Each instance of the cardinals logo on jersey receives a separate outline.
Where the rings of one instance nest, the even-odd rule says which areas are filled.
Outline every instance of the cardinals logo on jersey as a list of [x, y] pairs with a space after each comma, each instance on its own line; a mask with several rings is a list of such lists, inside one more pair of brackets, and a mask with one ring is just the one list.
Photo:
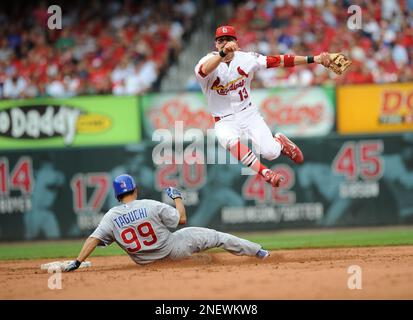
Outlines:
[[247, 73], [241, 69], [242, 68], [238, 66], [237, 68], [237, 72], [241, 75], [246, 77], [247, 79], [249, 75], [247, 74], [249, 73]]
[[229, 91], [235, 90], [240, 87], [243, 87], [245, 84], [245, 78], [248, 78], [249, 75], [238, 66], [237, 71], [240, 76], [240, 77], [236, 78], [236, 79], [229, 82], [225, 85], [220, 84], [221, 80], [218, 76], [211, 86], [211, 89], [216, 91], [220, 95], [227, 95]]

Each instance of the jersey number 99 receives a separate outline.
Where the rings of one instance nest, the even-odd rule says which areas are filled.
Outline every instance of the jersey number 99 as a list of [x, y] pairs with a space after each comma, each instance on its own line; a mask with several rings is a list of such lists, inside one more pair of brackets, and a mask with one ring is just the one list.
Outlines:
[[149, 222], [145, 222], [136, 226], [137, 234], [135, 228], [131, 227], [124, 230], [121, 234], [122, 239], [126, 245], [132, 245], [126, 249], [128, 252], [133, 253], [139, 251], [142, 247], [138, 234], [144, 239], [142, 241], [145, 246], [149, 246], [157, 242], [157, 238], [152, 226]]

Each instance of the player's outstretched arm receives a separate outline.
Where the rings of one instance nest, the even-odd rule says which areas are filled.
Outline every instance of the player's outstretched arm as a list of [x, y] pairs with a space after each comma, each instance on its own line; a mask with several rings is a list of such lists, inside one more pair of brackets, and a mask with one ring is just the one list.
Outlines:
[[[321, 64], [326, 67], [329, 65], [330, 61], [330, 55], [328, 52], [324, 52], [320, 54], [313, 57], [315, 63]], [[305, 56], [296, 56], [295, 59], [295, 63], [299, 65], [300, 64], [307, 64], [309, 59], [311, 59], [311, 57]]]
[[289, 67], [311, 63], [316, 63], [321, 64], [326, 67], [329, 65], [330, 61], [330, 55], [328, 52], [324, 52], [320, 54], [315, 56], [302, 56], [296, 55], [297, 56], [286, 55], [281, 55], [279, 56], [280, 60], [280, 65], [285, 67]]
[[185, 207], [182, 200], [182, 196], [181, 191], [177, 189], [172, 187], [167, 187], [169, 188], [165, 188], [165, 191], [170, 198], [174, 200], [175, 204], [175, 206], [180, 216], [180, 219], [178, 224], [181, 225], [186, 224], [187, 219]]
[[87, 259], [88, 256], [93, 252], [96, 247], [100, 244], [101, 240], [98, 239], [93, 237], [89, 237], [85, 242], [82, 249], [77, 258], [78, 261], [82, 262]]
[[180, 215], [179, 225], [183, 225], [186, 224], [187, 219], [186, 215], [186, 211], [182, 200], [181, 198], [176, 198], [175, 200], [174, 198], [176, 208], [178, 211]]
[[[299, 65], [314, 62], [322, 65], [326, 68], [332, 71], [338, 75], [342, 75], [350, 66], [352, 62], [345, 54], [341, 53], [332, 53], [324, 52], [316, 56], [301, 56], [285, 55], [276, 57], [272, 57], [272, 63], [277, 67], [277, 60], [280, 61], [279, 65], [286, 67], [291, 67], [295, 65]], [[276, 59], [279, 57], [281, 59]]]
[[93, 252], [96, 247], [100, 242], [100, 240], [96, 238], [90, 237], [85, 241], [85, 242], [76, 260], [72, 261], [71, 263], [64, 267], [63, 271], [66, 272], [72, 271], [78, 269], [82, 262], [87, 259], [88, 256]]

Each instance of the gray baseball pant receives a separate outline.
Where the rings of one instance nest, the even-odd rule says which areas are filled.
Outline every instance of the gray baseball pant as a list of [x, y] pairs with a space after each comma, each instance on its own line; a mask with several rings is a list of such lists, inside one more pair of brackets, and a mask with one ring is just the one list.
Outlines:
[[174, 260], [185, 258], [190, 256], [194, 253], [217, 247], [222, 248], [231, 253], [237, 255], [255, 256], [257, 252], [261, 249], [261, 245], [252, 242], [235, 236], [233, 235], [221, 232], [212, 229], [197, 227], [188, 227], [179, 230], [173, 233], [171, 238], [172, 242], [172, 249], [169, 257]]

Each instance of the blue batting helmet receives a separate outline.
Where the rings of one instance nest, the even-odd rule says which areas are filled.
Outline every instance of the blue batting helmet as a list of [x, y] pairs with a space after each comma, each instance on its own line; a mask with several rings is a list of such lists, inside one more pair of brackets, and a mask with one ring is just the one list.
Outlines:
[[113, 186], [116, 198], [125, 193], [132, 191], [136, 188], [136, 184], [132, 176], [131, 176], [127, 174], [123, 174], [116, 177], [113, 182]]

